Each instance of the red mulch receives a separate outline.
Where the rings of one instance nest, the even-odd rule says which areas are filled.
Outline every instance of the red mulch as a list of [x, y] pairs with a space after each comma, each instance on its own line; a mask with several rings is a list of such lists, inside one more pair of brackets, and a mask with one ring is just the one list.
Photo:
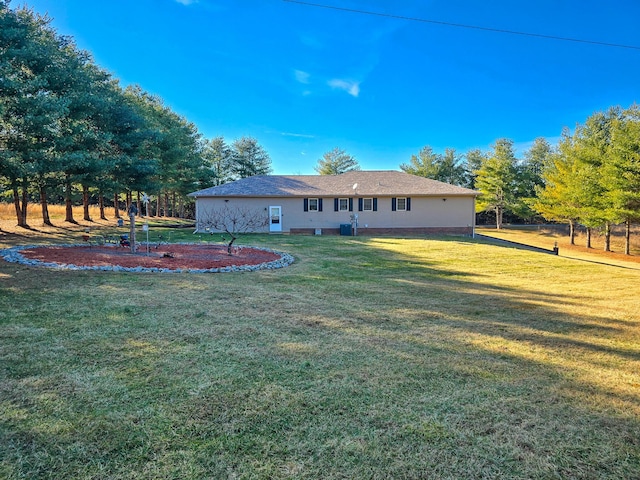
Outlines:
[[145, 246], [141, 246], [139, 252], [131, 253], [129, 247], [109, 246], [53, 246], [25, 249], [20, 252], [23, 256], [29, 259], [62, 264], [72, 264], [78, 266], [118, 266], [130, 268], [140, 267], [149, 268], [158, 268], [174, 270], [181, 269], [207, 269], [246, 265], [256, 265], [277, 260], [281, 257], [276, 253], [249, 247], [235, 248], [232, 256], [227, 255], [227, 246], [217, 245], [192, 245], [168, 244], [157, 247], [151, 246], [148, 255]]

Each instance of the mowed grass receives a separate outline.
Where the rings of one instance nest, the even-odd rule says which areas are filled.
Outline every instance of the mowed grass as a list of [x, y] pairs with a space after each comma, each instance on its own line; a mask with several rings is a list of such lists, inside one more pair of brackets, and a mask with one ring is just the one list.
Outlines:
[[[189, 478], [290, 479], [487, 478], [639, 478], [640, 466], [640, 271], [507, 248], [463, 237], [417, 238], [258, 236], [244, 236], [240, 243], [266, 246], [294, 254], [296, 262], [284, 270], [234, 274], [125, 274], [34, 269], [0, 261], [0, 478]], [[194, 239], [189, 231], [172, 231], [176, 242]], [[4, 246], [15, 242], [15, 235], [0, 237]]]

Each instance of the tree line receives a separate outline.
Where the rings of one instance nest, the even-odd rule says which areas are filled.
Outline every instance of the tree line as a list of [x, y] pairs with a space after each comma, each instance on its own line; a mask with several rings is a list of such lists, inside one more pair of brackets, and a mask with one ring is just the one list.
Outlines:
[[[499, 229], [506, 214], [511, 220], [532, 221], [539, 214], [532, 206], [532, 200], [536, 195], [537, 190], [544, 185], [543, 173], [554, 152], [554, 148], [543, 137], [535, 139], [532, 146], [521, 159], [517, 159], [513, 141], [505, 138], [499, 139], [492, 145], [490, 151], [484, 152], [479, 149], [473, 149], [462, 155], [452, 148], [446, 148], [443, 154], [435, 152], [431, 146], [425, 146], [406, 163], [401, 164], [398, 168], [407, 173], [477, 190], [482, 193], [478, 198], [477, 207], [480, 214], [489, 211], [495, 214], [496, 223]], [[315, 169], [320, 175], [333, 175], [360, 169], [359, 161], [338, 147], [325, 153], [317, 162]]]
[[[141, 213], [141, 197], [152, 197], [150, 215], [185, 216], [188, 192], [271, 171], [271, 158], [253, 137], [243, 137], [228, 144], [223, 137], [206, 139], [191, 122], [171, 110], [161, 99], [134, 85], [123, 89], [117, 80], [96, 64], [90, 54], [79, 49], [70, 37], [58, 35], [49, 19], [26, 7], [10, 9], [8, 0], [0, 0], [0, 193], [0, 198], [14, 202], [18, 226], [28, 227], [27, 204], [37, 201], [41, 206], [43, 223], [50, 224], [48, 202], [66, 204], [66, 221], [74, 222], [72, 206], [82, 200], [84, 220], [89, 220], [89, 203], [97, 202], [103, 220], [106, 206], [113, 206], [116, 219], [120, 217], [119, 209], [136, 202]], [[636, 104], [626, 109], [614, 107], [605, 112], [597, 112], [571, 130], [566, 128], [556, 146], [538, 137], [520, 159], [516, 155], [513, 141], [506, 138], [497, 139], [487, 152], [476, 148], [462, 154], [448, 147], [442, 155], [427, 145], [399, 167], [405, 172], [480, 191], [476, 208], [482, 220], [494, 219], [498, 229], [506, 220], [530, 222], [542, 219], [569, 224], [572, 244], [576, 225], [585, 226], [589, 246], [592, 229], [601, 229], [605, 236], [605, 249], [609, 250], [611, 227], [620, 223], [626, 226], [626, 250], [628, 254], [631, 226], [640, 219], [640, 109]], [[337, 174], [360, 168], [356, 159], [337, 147], [320, 158], [315, 169], [320, 174]]]
[[0, 0], [0, 193], [14, 204], [18, 226], [28, 227], [27, 204], [36, 200], [41, 206], [43, 223], [51, 224], [48, 209], [50, 201], [66, 203], [66, 221], [74, 222], [72, 205], [81, 197], [85, 220], [89, 220], [89, 204], [92, 199], [99, 204], [101, 218], [105, 218], [105, 205], [112, 205], [117, 219], [121, 204], [140, 203], [143, 194], [153, 198], [151, 213], [161, 216], [184, 216], [186, 194], [198, 189], [251, 175], [271, 172], [271, 160], [264, 148], [253, 137], [242, 137], [228, 145], [222, 137], [204, 139], [195, 125], [166, 106], [161, 99], [136, 86], [122, 88], [117, 80], [95, 63], [90, 54], [79, 49], [70, 37], [58, 35], [48, 17], [40, 15], [27, 7], [9, 8], [9, 0]]
[[543, 138], [537, 138], [521, 159], [516, 158], [513, 141], [505, 138], [497, 140], [488, 152], [474, 149], [461, 156], [454, 149], [446, 149], [444, 154], [434, 153], [431, 147], [426, 146], [406, 164], [399, 165], [403, 171], [474, 189], [480, 192], [476, 206], [480, 214], [490, 212], [494, 215], [496, 227], [501, 228], [505, 215], [516, 221], [532, 222], [540, 219], [570, 224], [570, 243], [575, 244], [575, 226], [582, 225], [586, 232], [586, 246], [590, 248], [592, 230], [597, 229], [603, 232], [605, 241], [604, 250], [610, 251], [611, 226], [621, 224], [625, 226], [625, 253], [629, 255], [631, 226], [640, 220], [640, 108], [635, 104], [628, 108], [614, 107], [605, 112], [596, 112], [572, 130], [565, 128], [557, 145], [552, 146]]
[[570, 236], [573, 244], [575, 225], [580, 224], [586, 228], [587, 238], [587, 248], [591, 246], [591, 231], [596, 228], [604, 232], [605, 243], [604, 250], [610, 251], [611, 225], [620, 224], [625, 225], [625, 253], [629, 255], [631, 225], [640, 221], [640, 109], [637, 104], [627, 108], [613, 107], [605, 112], [596, 112], [572, 132], [565, 128], [557, 148], [543, 172], [544, 186], [537, 189], [537, 197], [533, 203], [534, 208], [549, 220], [564, 222], [570, 224]]
[[[631, 226], [640, 221], [640, 107], [633, 104], [630, 108], [613, 107], [605, 112], [596, 112], [572, 130], [565, 128], [557, 145], [551, 145], [544, 137], [537, 138], [521, 158], [517, 158], [513, 140], [505, 138], [496, 140], [489, 151], [474, 149], [462, 154], [449, 147], [443, 153], [436, 153], [431, 146], [425, 146], [406, 163], [399, 165], [404, 172], [480, 191], [476, 204], [476, 209], [481, 221], [494, 221], [498, 229], [502, 227], [504, 220], [529, 223], [543, 220], [568, 224], [570, 228], [570, 243], [575, 244], [575, 227], [580, 224], [586, 231], [586, 246], [591, 248], [591, 234], [595, 228], [604, 234], [604, 250], [610, 251], [611, 229], [613, 225], [625, 225], [625, 253], [629, 255]], [[317, 161], [316, 171], [321, 174], [337, 174], [361, 168], [356, 159], [339, 148], [334, 148]]]

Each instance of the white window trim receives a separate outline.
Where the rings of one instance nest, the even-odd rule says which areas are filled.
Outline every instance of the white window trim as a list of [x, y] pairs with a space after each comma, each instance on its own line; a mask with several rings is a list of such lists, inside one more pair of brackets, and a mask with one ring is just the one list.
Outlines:
[[[396, 200], [396, 210], [399, 211], [406, 211], [407, 201], [407, 197], [397, 197]], [[404, 208], [400, 208], [400, 200], [404, 200]]]
[[[319, 210], [319, 198], [309, 198], [308, 201], [308, 211], [311, 212], [318, 212]], [[315, 201], [315, 208], [312, 208], [312, 202]]]
[[[373, 211], [373, 198], [371, 197], [366, 197], [368, 198], [363, 198], [363, 211]], [[369, 200], [370, 202], [370, 208], [366, 208], [366, 201]]]
[[[338, 209], [340, 212], [349, 211], [349, 199], [347, 198], [339, 198], [338, 201]], [[342, 205], [342, 201], [346, 202], [345, 203], [345, 207], [343, 210]]]

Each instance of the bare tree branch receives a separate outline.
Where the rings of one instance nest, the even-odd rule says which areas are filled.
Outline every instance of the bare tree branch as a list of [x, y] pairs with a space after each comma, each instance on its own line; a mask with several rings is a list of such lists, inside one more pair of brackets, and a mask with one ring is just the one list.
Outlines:
[[[231, 237], [227, 244], [227, 253], [232, 256], [232, 245], [237, 239], [239, 234], [249, 233], [259, 231], [268, 225], [268, 216], [261, 210], [244, 207], [231, 207], [226, 204], [223, 208], [207, 210], [198, 213], [198, 231], [204, 230], [222, 232], [227, 234]], [[227, 239], [223, 235], [223, 239], [226, 243]]]

